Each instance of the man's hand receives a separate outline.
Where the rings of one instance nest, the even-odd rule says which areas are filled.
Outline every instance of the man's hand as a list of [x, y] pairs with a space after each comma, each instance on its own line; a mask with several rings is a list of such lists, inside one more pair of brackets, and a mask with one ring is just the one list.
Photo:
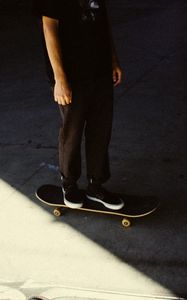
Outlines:
[[72, 101], [72, 91], [67, 81], [65, 80], [56, 80], [56, 82], [54, 88], [54, 100], [60, 105], [67, 105], [71, 103]]
[[121, 85], [122, 79], [122, 70], [118, 61], [117, 58], [114, 58], [113, 61], [113, 82], [115, 87], [119, 85], [120, 83]]

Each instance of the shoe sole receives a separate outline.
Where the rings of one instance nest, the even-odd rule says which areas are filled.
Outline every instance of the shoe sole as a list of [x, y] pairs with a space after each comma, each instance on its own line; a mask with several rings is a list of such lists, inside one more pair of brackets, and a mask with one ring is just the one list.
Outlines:
[[90, 200], [103, 204], [106, 208], [113, 210], [119, 210], [123, 208], [124, 206], [124, 202], [120, 199], [121, 200], [121, 204], [117, 205], [114, 205], [106, 203], [103, 201], [97, 198], [89, 196], [90, 195], [86, 195], [86, 197]]
[[65, 194], [65, 192], [63, 188], [62, 189], [64, 200], [65, 205], [70, 208], [74, 209], [78, 209], [82, 207], [83, 205], [83, 203], [73, 203], [66, 199]]

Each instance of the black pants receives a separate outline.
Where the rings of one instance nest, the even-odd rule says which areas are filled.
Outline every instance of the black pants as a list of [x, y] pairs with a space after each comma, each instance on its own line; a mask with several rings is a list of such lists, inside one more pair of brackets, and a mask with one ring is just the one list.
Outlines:
[[72, 84], [72, 104], [64, 106], [59, 106], [62, 118], [62, 124], [59, 135], [59, 161], [61, 174], [64, 178], [64, 183], [73, 183], [77, 181], [81, 174], [81, 145], [83, 132], [85, 135], [86, 159], [87, 167], [87, 177], [99, 183], [104, 183], [110, 176], [108, 150], [108, 148], [111, 136], [113, 111], [113, 85], [111, 76], [107, 75], [97, 79], [85, 81], [84, 83]]

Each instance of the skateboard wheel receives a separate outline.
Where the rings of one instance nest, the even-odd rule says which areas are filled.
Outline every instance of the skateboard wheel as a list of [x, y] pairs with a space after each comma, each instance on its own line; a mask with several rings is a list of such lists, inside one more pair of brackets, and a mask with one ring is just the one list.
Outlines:
[[131, 226], [131, 224], [130, 220], [129, 220], [125, 218], [122, 220], [122, 223], [123, 227], [127, 228]]
[[53, 212], [53, 213], [56, 217], [60, 217], [62, 214], [61, 210], [59, 208], [55, 208]]

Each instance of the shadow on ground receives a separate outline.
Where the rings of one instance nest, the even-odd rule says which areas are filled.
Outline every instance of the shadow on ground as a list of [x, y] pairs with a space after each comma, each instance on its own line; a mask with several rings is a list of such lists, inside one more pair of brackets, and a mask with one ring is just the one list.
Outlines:
[[[161, 2], [149, 1], [123, 1], [117, 0], [109, 5], [113, 21], [113, 26], [118, 49], [122, 64], [126, 71], [127, 81], [116, 92], [116, 100], [113, 136], [111, 147], [111, 156], [113, 177], [108, 185], [111, 189], [138, 195], [155, 195], [163, 202], [160, 210], [152, 216], [136, 222], [135, 226], [125, 232], [116, 218], [110, 218], [92, 214], [83, 214], [74, 212], [66, 214], [59, 222], [65, 222], [127, 263], [131, 265], [154, 280], [180, 296], [187, 296], [186, 280], [187, 260], [187, 242], [186, 237], [187, 221], [187, 175], [186, 171], [187, 147], [186, 139], [187, 133], [187, 120], [186, 91], [187, 76], [186, 71], [187, 64], [186, 15], [187, 8], [184, 1], [166, 1], [164, 6]], [[44, 68], [40, 44], [40, 38], [35, 20], [27, 13], [23, 14], [22, 10], [16, 15], [8, 12], [6, 8], [1, 18], [1, 49], [1, 112], [0, 129], [1, 139], [0, 144], [1, 160], [0, 177], [11, 186], [25, 194], [35, 202], [34, 192], [39, 184], [60, 182], [56, 171], [57, 161], [57, 141], [59, 120], [58, 111], [55, 105], [51, 103], [48, 85], [44, 80]]]

